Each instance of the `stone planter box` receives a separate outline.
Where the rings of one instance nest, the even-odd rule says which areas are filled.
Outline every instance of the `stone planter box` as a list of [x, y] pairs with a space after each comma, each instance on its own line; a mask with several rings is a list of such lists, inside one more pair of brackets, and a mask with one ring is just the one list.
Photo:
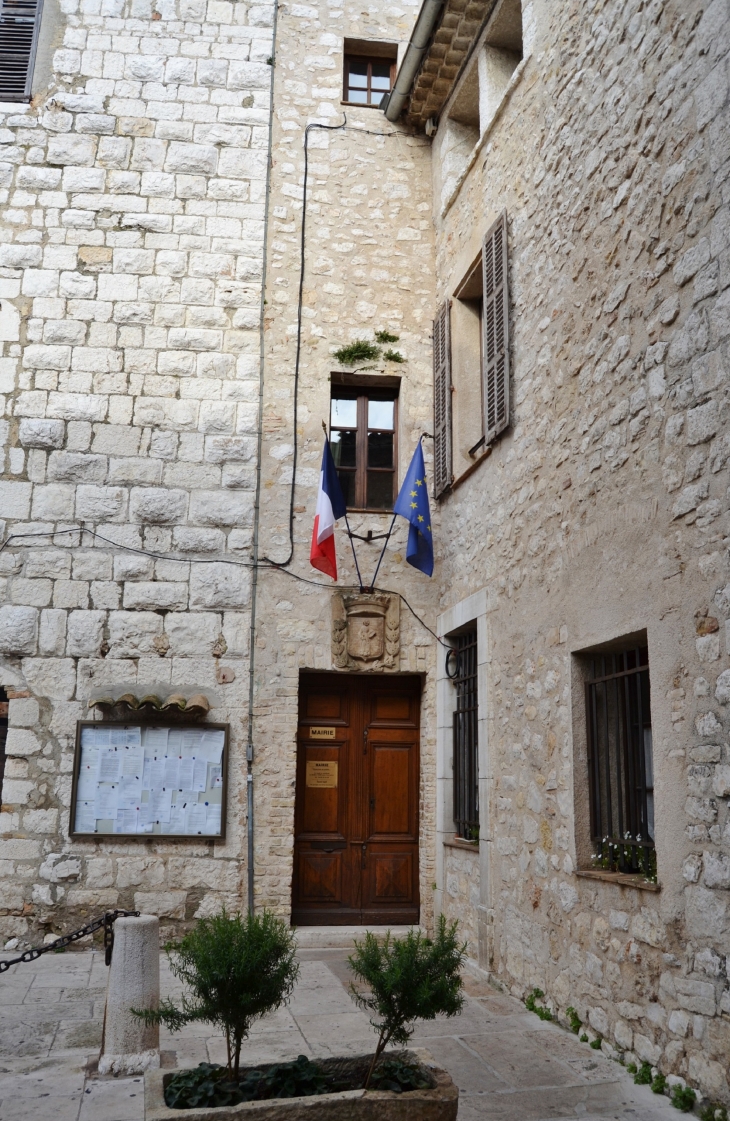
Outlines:
[[[145, 1121], [269, 1121], [456, 1121], [458, 1105], [458, 1089], [447, 1072], [437, 1067], [428, 1051], [414, 1050], [408, 1054], [426, 1067], [434, 1085], [432, 1089], [416, 1090], [401, 1094], [385, 1091], [359, 1089], [316, 1096], [266, 1100], [212, 1108], [169, 1109], [164, 1101], [164, 1088], [176, 1071], [154, 1070], [145, 1072]], [[321, 1066], [326, 1070], [341, 1069], [344, 1059], [321, 1059]], [[370, 1057], [358, 1056], [349, 1061], [364, 1067]], [[255, 1069], [267, 1070], [267, 1066], [261, 1065]]]

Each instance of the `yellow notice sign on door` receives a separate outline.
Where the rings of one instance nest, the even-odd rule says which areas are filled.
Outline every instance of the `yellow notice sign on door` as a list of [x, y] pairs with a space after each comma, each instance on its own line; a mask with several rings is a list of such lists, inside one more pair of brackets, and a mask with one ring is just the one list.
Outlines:
[[306, 764], [306, 786], [317, 788], [336, 788], [338, 784], [338, 763], [335, 761], [308, 761]]

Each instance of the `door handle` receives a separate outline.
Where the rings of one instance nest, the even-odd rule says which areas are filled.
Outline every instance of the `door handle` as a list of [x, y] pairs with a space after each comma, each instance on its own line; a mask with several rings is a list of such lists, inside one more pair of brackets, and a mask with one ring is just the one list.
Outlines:
[[361, 849], [362, 856], [361, 863], [361, 867], [364, 869], [366, 866], [366, 856], [367, 844], [362, 842]]

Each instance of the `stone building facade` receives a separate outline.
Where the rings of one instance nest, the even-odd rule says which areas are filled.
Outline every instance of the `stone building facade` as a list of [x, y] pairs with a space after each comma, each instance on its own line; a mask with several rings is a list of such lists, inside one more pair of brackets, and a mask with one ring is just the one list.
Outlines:
[[[403, 112], [342, 104], [345, 55], [390, 58], [406, 74], [416, 7], [329, 1], [259, 6], [236, 2], [78, 5], [66, 0], [45, 31], [33, 104], [4, 108], [0, 269], [4, 469], [0, 483], [0, 664], [9, 713], [0, 846], [0, 934], [29, 940], [106, 906], [139, 904], [172, 924], [247, 900], [246, 789], [253, 785], [254, 903], [290, 915], [295, 857], [298, 728], [303, 691], [315, 672], [365, 682], [400, 674], [420, 681], [419, 850], [420, 922], [429, 929], [438, 911], [460, 919], [471, 958], [518, 997], [539, 986], [561, 1020], [570, 1005], [606, 1052], [648, 1062], [727, 1102], [730, 1043], [730, 723], [727, 410], [730, 259], [728, 203], [728, 0], [445, 1], [407, 87]], [[438, 567], [431, 582], [405, 564], [405, 523], [398, 523], [376, 585], [399, 599], [399, 650], [390, 663], [338, 662], [330, 584], [307, 566], [322, 447], [321, 426], [339, 389], [385, 387], [397, 397], [399, 479], [422, 432], [433, 433], [432, 321], [451, 301], [451, 475], [432, 511]], [[70, 841], [67, 829], [75, 726], [95, 690], [125, 684], [200, 687], [214, 704], [209, 718], [231, 723], [226, 843]], [[590, 817], [586, 683], [592, 657], [633, 646], [648, 651], [656, 881], [597, 867]], [[482, 445], [480, 336], [473, 319], [483, 238], [505, 213], [509, 320], [509, 424]], [[478, 826], [455, 839], [453, 734], [456, 693], [449, 664], [424, 622], [450, 647], [471, 628], [475, 637]], [[363, 578], [358, 580], [346, 535], [337, 535], [341, 586], [368, 585], [388, 515], [362, 509], [349, 516]], [[397, 337], [403, 364], [376, 357], [359, 370], [334, 358], [338, 348], [384, 330]]]

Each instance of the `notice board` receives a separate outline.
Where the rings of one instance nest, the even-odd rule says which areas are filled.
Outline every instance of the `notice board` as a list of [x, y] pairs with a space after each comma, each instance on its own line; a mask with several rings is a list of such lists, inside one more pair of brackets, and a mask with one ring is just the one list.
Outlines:
[[194, 837], [224, 839], [227, 778], [228, 724], [156, 724], [83, 721], [77, 724], [69, 836], [139, 839], [161, 836], [171, 839], [188, 839]]

